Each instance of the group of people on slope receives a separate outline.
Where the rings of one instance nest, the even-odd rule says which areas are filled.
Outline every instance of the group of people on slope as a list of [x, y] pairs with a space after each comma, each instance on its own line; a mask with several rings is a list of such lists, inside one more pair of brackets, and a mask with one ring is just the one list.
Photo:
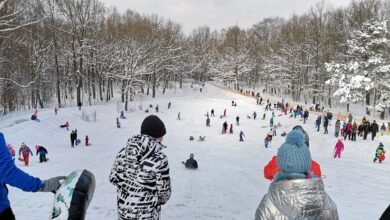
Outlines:
[[[22, 162], [27, 166], [29, 165], [29, 159], [30, 155], [33, 156], [33, 153], [31, 149], [23, 142], [21, 145], [21, 147], [19, 149], [19, 155], [18, 160]], [[48, 158], [46, 156], [48, 153], [47, 149], [44, 147], [40, 145], [35, 145], [36, 153], [36, 155], [39, 155], [39, 161], [40, 163], [49, 161], [48, 160]], [[15, 161], [16, 152], [14, 147], [13, 147], [9, 142], [6, 146], [10, 154], [13, 161]]]

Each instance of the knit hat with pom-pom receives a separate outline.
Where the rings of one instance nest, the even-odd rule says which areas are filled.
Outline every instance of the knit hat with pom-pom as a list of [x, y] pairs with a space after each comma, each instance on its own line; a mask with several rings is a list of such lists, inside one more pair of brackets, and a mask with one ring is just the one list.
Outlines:
[[311, 163], [311, 155], [308, 147], [306, 147], [304, 134], [298, 130], [293, 130], [287, 135], [286, 140], [278, 150], [277, 156], [277, 160], [278, 166], [283, 172], [288, 173], [307, 173], [310, 171]]

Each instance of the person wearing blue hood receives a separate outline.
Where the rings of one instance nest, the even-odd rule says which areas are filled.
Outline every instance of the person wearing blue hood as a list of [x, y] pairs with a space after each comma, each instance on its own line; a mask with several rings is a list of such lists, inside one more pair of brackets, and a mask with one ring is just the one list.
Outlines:
[[27, 192], [56, 192], [61, 185], [60, 181], [66, 178], [65, 176], [60, 176], [51, 178], [43, 181], [38, 178], [29, 175], [16, 167], [8, 150], [6, 146], [4, 135], [0, 132], [0, 220], [15, 220], [15, 217], [11, 208], [10, 202], [8, 198], [8, 190], [6, 184], [20, 189]]
[[336, 205], [325, 191], [324, 183], [321, 178], [317, 177], [310, 171], [311, 163], [311, 154], [308, 147], [306, 146], [304, 134], [298, 130], [293, 130], [287, 136], [285, 142], [278, 150], [277, 157], [278, 166], [280, 170], [271, 183], [267, 194], [262, 199], [255, 213], [255, 220], [284, 219], [310, 219], [337, 220], [339, 219]]

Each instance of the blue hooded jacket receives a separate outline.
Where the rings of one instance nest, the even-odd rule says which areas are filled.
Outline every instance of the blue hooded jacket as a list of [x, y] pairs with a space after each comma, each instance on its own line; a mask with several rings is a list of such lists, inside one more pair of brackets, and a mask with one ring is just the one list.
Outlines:
[[4, 135], [0, 132], [0, 213], [6, 209], [10, 207], [10, 203], [8, 199], [8, 191], [5, 185], [6, 184], [16, 187], [24, 191], [31, 192], [35, 192], [44, 186], [44, 182], [38, 178], [33, 177], [27, 174], [18, 168], [16, 167], [6, 146]]

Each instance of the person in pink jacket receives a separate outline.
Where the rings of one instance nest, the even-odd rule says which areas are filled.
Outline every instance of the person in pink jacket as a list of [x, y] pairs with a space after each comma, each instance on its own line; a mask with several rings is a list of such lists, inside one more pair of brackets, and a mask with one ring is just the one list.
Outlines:
[[344, 149], [344, 145], [341, 139], [339, 139], [334, 149], [334, 158], [338, 157], [339, 159], [341, 155], [341, 153]]

